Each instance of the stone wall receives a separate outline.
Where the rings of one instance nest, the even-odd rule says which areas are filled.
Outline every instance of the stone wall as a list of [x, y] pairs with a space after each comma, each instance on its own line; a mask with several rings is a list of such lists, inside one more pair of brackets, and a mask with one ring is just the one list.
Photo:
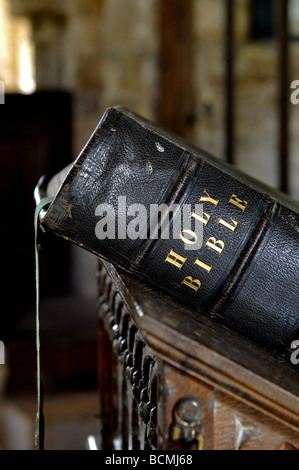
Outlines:
[[35, 48], [37, 90], [54, 89], [66, 89], [72, 91], [74, 98], [74, 152], [76, 156], [86, 141], [106, 107], [117, 103], [125, 105], [146, 116], [154, 118], [153, 112], [155, 97], [158, 46], [156, 28], [157, 24], [156, 11], [157, 0], [108, 0], [74, 0], [62, 2], [49, 2], [45, 0], [10, 0], [11, 12], [15, 15], [28, 17], [32, 24], [32, 35]]
[[[159, 54], [159, 0], [68, 0], [63, 2], [42, 0], [8, 0], [13, 14], [31, 20], [36, 58], [36, 77], [38, 89], [70, 89], [74, 95], [74, 157], [80, 151], [105, 108], [116, 103], [120, 103], [154, 120], [158, 96]], [[277, 41], [252, 41], [250, 37], [250, 0], [238, 0], [235, 4], [235, 69], [236, 79], [235, 98], [236, 164], [245, 171], [273, 186], [277, 186], [279, 179], [278, 171], [277, 116], [278, 94], [277, 82], [278, 68], [278, 54]], [[219, 157], [223, 158], [225, 141], [225, 49], [225, 2], [221, 0], [193, 0], [194, 8], [193, 28], [194, 56], [193, 64], [195, 89], [194, 98], [194, 142]], [[290, 173], [291, 193], [299, 195], [298, 155], [298, 110], [294, 106], [290, 108], [291, 169]], [[292, 40], [291, 45], [291, 79], [299, 78], [299, 41]], [[291, 1], [294, 12], [290, 19], [292, 35], [296, 37], [296, 5]]]
[[[253, 41], [250, 36], [250, 0], [239, 0], [235, 5], [235, 136], [235, 164], [244, 171], [274, 187], [279, 186], [278, 119], [278, 45], [275, 39], [264, 41]], [[220, 0], [194, 0], [195, 6], [194, 32], [195, 48], [194, 64], [197, 88], [195, 98], [197, 119], [194, 137], [195, 142], [220, 158], [224, 156], [225, 136], [225, 61], [224, 56], [225, 19], [224, 2]], [[290, 184], [290, 194], [299, 198], [299, 107], [289, 104], [290, 120], [290, 170], [289, 174]], [[290, 43], [290, 82], [299, 77], [299, 42], [293, 39]], [[293, 17], [291, 24], [293, 33], [296, 29], [299, 35], [299, 25]]]

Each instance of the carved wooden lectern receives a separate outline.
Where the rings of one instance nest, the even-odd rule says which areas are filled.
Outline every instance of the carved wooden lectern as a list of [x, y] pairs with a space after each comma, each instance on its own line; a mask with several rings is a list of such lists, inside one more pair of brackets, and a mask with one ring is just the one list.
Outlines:
[[101, 440], [101, 449], [151, 449], [272, 450], [299, 450], [299, 368], [288, 359], [272, 354], [203, 316], [184, 308], [165, 295], [161, 295], [139, 281], [119, 272], [110, 264], [102, 261], [99, 271], [99, 377]]

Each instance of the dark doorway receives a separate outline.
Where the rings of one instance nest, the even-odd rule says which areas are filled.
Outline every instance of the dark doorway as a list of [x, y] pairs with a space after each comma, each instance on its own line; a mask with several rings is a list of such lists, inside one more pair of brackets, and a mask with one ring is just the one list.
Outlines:
[[[35, 203], [33, 197], [34, 188], [42, 174], [54, 175], [71, 161], [71, 97], [67, 92], [52, 93], [37, 93], [29, 95], [6, 94], [4, 105], [0, 106], [0, 159], [1, 165], [0, 178], [1, 212], [0, 229], [2, 260], [2, 270], [1, 291], [2, 295], [1, 308], [0, 337], [4, 339], [13, 325], [35, 302], [34, 236], [33, 222]], [[68, 246], [54, 237], [50, 243], [42, 243], [41, 258], [41, 296], [67, 293], [69, 280], [69, 257]]]

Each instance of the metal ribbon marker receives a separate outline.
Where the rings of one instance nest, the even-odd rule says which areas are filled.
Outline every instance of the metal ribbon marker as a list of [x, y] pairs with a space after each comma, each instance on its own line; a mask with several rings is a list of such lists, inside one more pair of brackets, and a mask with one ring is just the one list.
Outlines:
[[35, 270], [36, 292], [36, 341], [37, 363], [37, 410], [36, 417], [35, 440], [35, 450], [44, 450], [44, 427], [43, 404], [43, 393], [40, 370], [40, 311], [39, 274], [39, 254], [38, 239], [39, 215], [41, 210], [52, 202], [54, 198], [52, 197], [46, 197], [41, 199], [35, 209], [34, 222], [35, 240], [34, 238], [35, 248]]

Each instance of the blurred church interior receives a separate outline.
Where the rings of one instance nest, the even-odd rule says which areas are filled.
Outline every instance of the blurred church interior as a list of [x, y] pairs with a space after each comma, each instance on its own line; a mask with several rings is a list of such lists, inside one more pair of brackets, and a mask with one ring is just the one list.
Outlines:
[[[34, 240], [33, 236], [34, 188], [42, 174], [53, 175], [77, 157], [107, 107], [120, 104], [166, 127], [219, 158], [230, 162], [248, 174], [299, 199], [299, 106], [291, 103], [291, 83], [299, 78], [299, 1], [285, 1], [265, 0], [98, 0], [0, 0], [0, 82], [4, 83], [5, 101], [0, 108], [0, 149], [1, 233], [3, 275], [1, 285], [2, 299], [0, 337], [5, 346], [5, 364], [0, 366], [0, 449], [33, 449], [36, 396]], [[98, 433], [97, 402], [97, 260], [95, 256], [48, 235], [41, 234], [41, 325], [42, 371], [45, 389], [46, 449], [85, 449], [87, 435]]]

